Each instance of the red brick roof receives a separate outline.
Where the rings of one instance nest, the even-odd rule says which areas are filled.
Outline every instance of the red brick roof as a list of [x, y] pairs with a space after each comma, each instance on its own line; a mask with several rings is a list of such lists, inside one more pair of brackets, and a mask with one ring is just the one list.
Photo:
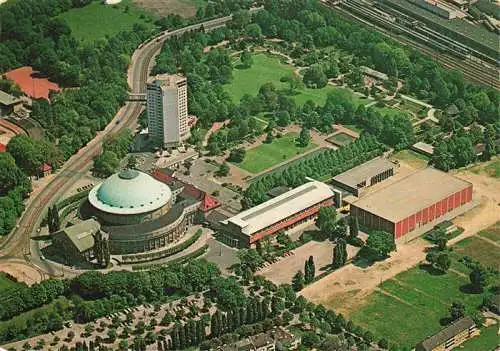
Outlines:
[[5, 73], [5, 76], [16, 83], [21, 89], [24, 94], [35, 99], [42, 98], [49, 100], [49, 93], [51, 90], [56, 91], [60, 91], [60, 87], [57, 83], [51, 82], [46, 78], [42, 76], [40, 72], [35, 71], [29, 66], [25, 66]]
[[200, 210], [203, 212], [207, 212], [208, 211], [216, 208], [220, 206], [221, 204], [217, 199], [213, 197], [206, 193], [204, 193], [204, 196], [202, 202], [200, 206]]
[[53, 168], [49, 165], [45, 163], [41, 165], [39, 169], [41, 172], [45, 172], [53, 170], [51, 169]]
[[6, 145], [5, 145], [1, 143], [0, 144], [0, 152], [5, 152], [6, 150]]

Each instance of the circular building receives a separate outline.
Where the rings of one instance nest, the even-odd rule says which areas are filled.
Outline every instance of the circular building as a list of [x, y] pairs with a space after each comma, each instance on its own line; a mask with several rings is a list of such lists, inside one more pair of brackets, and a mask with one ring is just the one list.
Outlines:
[[158, 181], [149, 175], [139, 171], [127, 169], [111, 176], [102, 183], [93, 188], [88, 195], [88, 199], [93, 215], [100, 219], [100, 221], [110, 225], [126, 225], [137, 224], [153, 220], [167, 213], [172, 205], [172, 193], [169, 187], [165, 184]]

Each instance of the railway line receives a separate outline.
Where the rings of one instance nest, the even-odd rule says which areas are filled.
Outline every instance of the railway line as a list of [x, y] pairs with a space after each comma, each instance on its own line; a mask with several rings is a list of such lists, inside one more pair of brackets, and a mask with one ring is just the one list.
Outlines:
[[384, 12], [385, 6], [367, 6], [359, 0], [352, 0], [348, 2], [343, 2], [328, 0], [324, 0], [323, 4], [346, 16], [375, 29], [379, 32], [402, 44], [418, 50], [434, 58], [444, 67], [448, 69], [456, 69], [462, 72], [467, 80], [500, 89], [498, 69], [470, 55], [470, 49], [466, 46], [435, 31], [425, 26], [415, 26], [416, 20], [394, 9], [388, 12]]
[[[37, 244], [31, 245], [31, 237], [40, 223], [47, 208], [54, 203], [69, 190], [77, 180], [91, 168], [94, 157], [100, 154], [104, 140], [120, 133], [127, 128], [134, 130], [140, 113], [145, 109], [141, 102], [128, 101], [120, 110], [104, 130], [98, 133], [96, 137], [69, 159], [53, 179], [49, 182], [32, 198], [27, 202], [25, 210], [18, 221], [17, 225], [8, 237], [0, 245], [0, 261], [18, 260], [22, 259], [33, 265], [37, 269], [47, 273], [51, 276], [57, 276], [57, 268], [41, 258]], [[133, 93], [145, 93], [145, 84], [149, 75], [151, 63], [160, 50], [164, 42], [172, 36], [181, 35], [187, 32], [204, 28], [208, 30], [222, 26], [231, 21], [233, 16], [227, 16], [178, 29], [170, 32], [165, 31], [141, 44], [133, 55], [132, 63], [129, 73], [129, 85]], [[252, 12], [259, 11], [260, 7], [249, 10]]]

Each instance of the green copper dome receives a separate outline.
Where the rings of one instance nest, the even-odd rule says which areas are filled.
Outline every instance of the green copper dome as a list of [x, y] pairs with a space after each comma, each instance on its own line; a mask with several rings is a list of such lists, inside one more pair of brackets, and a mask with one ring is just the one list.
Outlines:
[[149, 212], [157, 209], [165, 205], [170, 201], [172, 194], [169, 187], [163, 183], [158, 181], [149, 175], [135, 170], [127, 169], [111, 176], [102, 183], [96, 186], [89, 194], [89, 200], [92, 205], [102, 211], [115, 214], [137, 214]]

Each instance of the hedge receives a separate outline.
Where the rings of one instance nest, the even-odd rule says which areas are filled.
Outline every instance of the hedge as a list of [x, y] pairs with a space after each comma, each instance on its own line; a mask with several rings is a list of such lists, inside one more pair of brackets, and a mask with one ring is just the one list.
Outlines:
[[182, 264], [186, 263], [191, 260], [195, 259], [204, 254], [208, 250], [209, 246], [210, 245], [206, 244], [204, 246], [196, 250], [189, 254], [175, 259], [167, 262], [165, 264], [157, 263], [143, 264], [133, 265], [132, 268], [133, 271], [138, 270], [145, 270], [155, 268], [161, 266], [174, 264], [178, 263]]

